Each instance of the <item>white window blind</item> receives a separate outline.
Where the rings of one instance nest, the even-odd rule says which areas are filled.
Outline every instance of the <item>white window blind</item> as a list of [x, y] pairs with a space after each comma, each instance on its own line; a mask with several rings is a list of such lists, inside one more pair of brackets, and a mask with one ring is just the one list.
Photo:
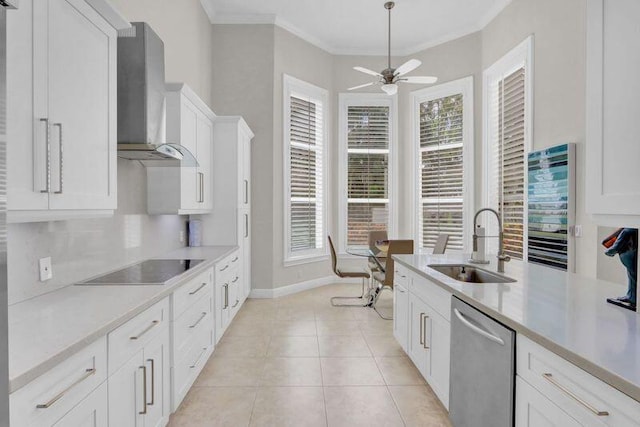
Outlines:
[[463, 94], [457, 94], [422, 102], [419, 106], [419, 136], [420, 174], [419, 241], [422, 248], [433, 248], [439, 235], [445, 233], [449, 235], [448, 249], [462, 250], [464, 243], [464, 212], [463, 133]]
[[524, 245], [525, 215], [525, 173], [526, 169], [525, 158], [526, 154], [525, 145], [526, 126], [525, 121], [525, 67], [523, 66], [514, 71], [492, 82], [490, 88], [490, 120], [491, 132], [489, 157], [489, 205], [497, 208], [503, 219], [505, 252], [514, 258], [523, 259], [525, 250]]
[[390, 108], [385, 106], [348, 105], [347, 110], [347, 228], [346, 246], [367, 246], [369, 231], [376, 230], [388, 230], [389, 218], [389, 190]]
[[285, 179], [286, 193], [285, 197], [286, 237], [287, 249], [285, 260], [302, 259], [322, 255], [326, 253], [326, 237], [325, 212], [326, 208], [325, 161], [325, 100], [322, 93], [314, 94], [319, 88], [292, 79], [285, 86], [285, 144], [286, 148], [285, 165]]

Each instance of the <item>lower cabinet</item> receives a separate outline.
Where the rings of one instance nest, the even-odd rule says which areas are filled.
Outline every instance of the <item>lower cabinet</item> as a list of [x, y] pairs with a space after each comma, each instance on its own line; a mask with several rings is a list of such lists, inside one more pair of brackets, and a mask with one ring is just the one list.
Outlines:
[[240, 251], [236, 251], [215, 265], [215, 343], [219, 341], [246, 298], [245, 289], [242, 273], [242, 268], [241, 255]]
[[108, 378], [109, 392], [109, 427], [157, 427], [167, 425], [170, 413], [170, 402], [169, 398], [170, 384], [170, 337], [168, 325], [164, 325], [148, 343], [134, 354], [127, 362]]
[[517, 427], [578, 427], [581, 425], [567, 414], [541, 393], [530, 385], [520, 377], [516, 375], [516, 403], [515, 414]]

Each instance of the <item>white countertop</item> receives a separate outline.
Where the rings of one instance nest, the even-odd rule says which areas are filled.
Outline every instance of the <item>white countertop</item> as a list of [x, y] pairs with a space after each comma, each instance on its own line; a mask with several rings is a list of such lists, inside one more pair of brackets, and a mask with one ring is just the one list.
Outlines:
[[[505, 265], [505, 275], [517, 280], [514, 284], [472, 284], [459, 282], [427, 266], [430, 264], [467, 263], [469, 255], [450, 254], [446, 255], [394, 255], [396, 261], [447, 290], [485, 313], [566, 359], [636, 400], [640, 401], [640, 314], [606, 303], [606, 298], [626, 294], [626, 286], [584, 277], [537, 265], [513, 261]], [[477, 267], [496, 272], [495, 260], [490, 265]]]
[[9, 306], [9, 368], [10, 392], [13, 392], [44, 373], [90, 343], [101, 337], [168, 295], [187, 280], [208, 268], [235, 250], [238, 246], [211, 246], [194, 248], [184, 247], [157, 258], [164, 259], [202, 259], [206, 261], [163, 285], [121, 286], [71, 286]]

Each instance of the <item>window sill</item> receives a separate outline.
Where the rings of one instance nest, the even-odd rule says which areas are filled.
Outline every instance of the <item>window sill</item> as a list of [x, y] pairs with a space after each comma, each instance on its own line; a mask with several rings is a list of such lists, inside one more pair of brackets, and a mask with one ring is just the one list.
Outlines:
[[308, 264], [322, 262], [329, 260], [329, 256], [326, 254], [322, 255], [315, 255], [311, 256], [299, 257], [285, 259], [283, 263], [284, 267], [288, 267], [292, 266]]

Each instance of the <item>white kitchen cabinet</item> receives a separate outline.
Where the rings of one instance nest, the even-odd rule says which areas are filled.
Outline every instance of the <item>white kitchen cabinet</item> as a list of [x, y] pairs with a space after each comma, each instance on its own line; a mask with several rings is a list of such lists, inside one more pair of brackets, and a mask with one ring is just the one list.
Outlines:
[[240, 246], [241, 270], [239, 275], [241, 282], [239, 286], [240, 305], [249, 294], [251, 289], [251, 146], [254, 134], [241, 116], [217, 116], [214, 125], [213, 168], [213, 195], [214, 199], [212, 214], [202, 216], [203, 226], [203, 244], [236, 245]]
[[83, 0], [67, 0], [45, 1], [22, 0], [19, 9], [8, 16], [8, 38], [15, 42], [9, 43], [7, 48], [8, 160], [8, 207], [10, 221], [32, 221], [112, 214], [117, 204], [116, 165], [116, 64], [117, 30]]
[[213, 205], [213, 178], [212, 173], [213, 123], [216, 116], [210, 109], [185, 83], [171, 83], [166, 85], [167, 119], [167, 142], [180, 144], [189, 150], [197, 160], [199, 166], [165, 167], [147, 167], [147, 186], [148, 192], [147, 205], [149, 214], [202, 214], [211, 212]]
[[640, 53], [634, 41], [640, 40], [640, 2], [633, 0], [587, 0], [587, 90], [586, 167], [587, 191], [586, 206], [589, 213], [596, 215], [597, 222], [616, 225], [640, 222], [640, 170], [637, 166], [637, 160], [640, 156], [640, 145], [637, 140], [640, 130], [640, 105], [637, 101], [637, 95], [640, 91]]
[[446, 408], [448, 408], [449, 396], [450, 352], [450, 338], [451, 330], [450, 323], [434, 310], [427, 305], [427, 313], [425, 317], [424, 334], [424, 341], [427, 348], [428, 346], [426, 362], [424, 366], [424, 374], [425, 378], [435, 393]]
[[520, 377], [516, 375], [516, 392], [515, 427], [580, 427], [579, 423]]
[[240, 268], [241, 258], [239, 249], [216, 264], [215, 269], [215, 326], [215, 337], [216, 343], [220, 340], [233, 318], [240, 308], [243, 302], [241, 272]]
[[410, 294], [409, 301], [409, 331], [408, 354], [420, 372], [425, 376], [427, 353], [427, 345], [425, 341], [425, 331], [426, 317], [429, 311], [427, 305], [420, 299]]
[[168, 312], [169, 300], [165, 298], [108, 334], [109, 352], [109, 369], [110, 375], [108, 379], [109, 397], [109, 427], [154, 427], [167, 425], [170, 413], [170, 337]]
[[80, 426], [87, 427], [108, 427], [107, 392], [107, 385], [104, 381], [101, 385], [62, 418], [53, 425], [53, 427], [76, 427]]
[[406, 353], [408, 348], [409, 328], [409, 294], [407, 289], [403, 286], [399, 284], [394, 284], [394, 291], [393, 310], [394, 316], [393, 333], [395, 338]]

